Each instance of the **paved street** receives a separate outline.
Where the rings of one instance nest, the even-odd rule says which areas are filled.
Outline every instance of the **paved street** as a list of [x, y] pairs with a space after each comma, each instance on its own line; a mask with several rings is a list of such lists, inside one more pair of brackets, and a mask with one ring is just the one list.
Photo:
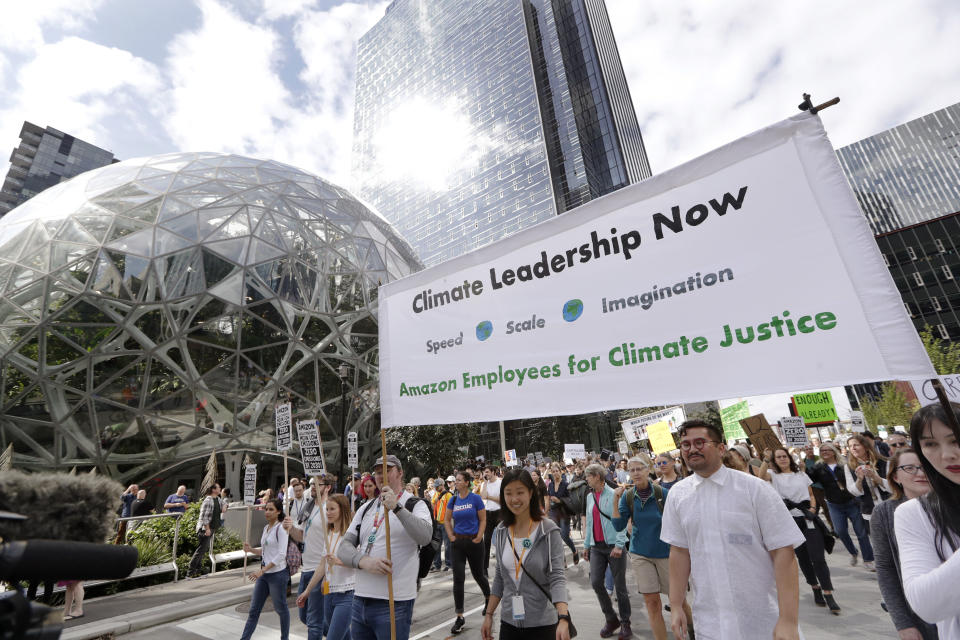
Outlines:
[[[837, 600], [843, 608], [841, 616], [832, 616], [827, 610], [814, 605], [808, 588], [802, 584], [800, 614], [801, 628], [807, 640], [846, 640], [896, 638], [889, 616], [879, 606], [879, 592], [874, 574], [860, 567], [849, 567], [847, 555], [838, 544], [838, 551], [829, 559]], [[126, 639], [148, 640], [162, 637], [166, 640], [234, 639], [239, 637], [245, 621], [248, 604], [223, 608], [206, 614], [122, 636]], [[445, 572], [432, 574], [425, 579], [415, 607], [411, 640], [448, 638], [454, 618], [451, 574]], [[587, 562], [576, 566], [570, 565], [567, 572], [571, 595], [570, 608], [582, 638], [598, 638], [603, 619], [589, 582]], [[467, 640], [479, 640], [483, 597], [467, 572], [466, 593], [467, 626], [458, 637]], [[260, 619], [260, 626], [253, 638], [263, 640], [279, 637], [278, 618], [268, 602]], [[647, 625], [642, 597], [638, 595], [630, 600], [633, 606], [633, 631], [636, 638], [648, 639], [653, 637]], [[289, 601], [294, 621], [291, 626], [291, 640], [306, 640], [306, 629], [296, 618], [294, 598]], [[633, 593], [633, 581], [631, 576], [627, 581]]]

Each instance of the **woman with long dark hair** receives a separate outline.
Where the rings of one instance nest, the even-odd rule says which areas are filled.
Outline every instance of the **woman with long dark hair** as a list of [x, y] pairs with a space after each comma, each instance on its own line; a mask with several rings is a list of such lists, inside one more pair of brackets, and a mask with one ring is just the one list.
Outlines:
[[892, 493], [891, 498], [876, 506], [871, 517], [871, 536], [876, 558], [877, 577], [883, 601], [902, 640], [936, 640], [938, 636], [936, 627], [922, 620], [909, 606], [904, 595], [898, 549], [894, 529], [894, 513], [897, 507], [906, 501], [921, 497], [930, 491], [930, 485], [916, 453], [912, 448], [897, 447], [889, 462], [888, 484]]
[[841, 609], [832, 595], [833, 591], [831, 575], [825, 557], [825, 538], [816, 518], [815, 511], [812, 506], [816, 503], [812, 488], [812, 482], [805, 472], [800, 470], [794, 459], [785, 447], [781, 446], [772, 451], [772, 463], [767, 470], [767, 477], [788, 508], [791, 515], [805, 537], [805, 543], [794, 549], [800, 567], [806, 580], [813, 590], [815, 604], [828, 607], [831, 613], [838, 616]]
[[460, 633], [465, 625], [464, 612], [464, 597], [465, 565], [469, 563], [471, 573], [486, 599], [490, 596], [490, 586], [483, 567], [484, 544], [483, 539], [486, 516], [484, 501], [476, 494], [471, 492], [472, 474], [468, 471], [458, 471], [455, 479], [456, 493], [449, 501], [444, 524], [447, 534], [452, 541], [453, 592], [457, 617], [451, 631], [452, 635]]
[[960, 640], [960, 600], [957, 596], [960, 582], [960, 496], [960, 429], [956, 425], [960, 417], [960, 405], [951, 404], [953, 416], [949, 416], [943, 407], [938, 404], [925, 407], [914, 414], [910, 427], [911, 441], [932, 489], [927, 495], [904, 503], [895, 511], [895, 532], [900, 554], [904, 591], [909, 605], [925, 621], [937, 624], [940, 639]]
[[530, 473], [532, 479], [537, 488], [537, 496], [541, 504], [542, 509], [545, 513], [549, 511], [549, 503], [548, 498], [549, 491], [539, 471], [534, 468]]
[[565, 506], [562, 498], [570, 498], [567, 482], [558, 464], [553, 462], [551, 469], [552, 482], [548, 489], [550, 507], [549, 516], [560, 528], [562, 541], [571, 549], [574, 564], [579, 564], [579, 555], [575, 544], [570, 537], [570, 520], [571, 514]]
[[530, 474], [522, 469], [512, 469], [504, 475], [501, 486], [501, 521], [495, 530], [493, 545], [497, 560], [495, 578], [485, 612], [481, 633], [483, 640], [493, 640], [493, 614], [502, 601], [500, 640], [570, 640], [570, 618], [567, 606], [567, 592], [565, 572], [563, 566], [563, 543], [558, 525], [544, 517], [541, 503], [537, 498], [537, 488]]
[[268, 596], [272, 599], [273, 606], [280, 619], [281, 633], [281, 640], [287, 640], [289, 635], [290, 618], [287, 603], [286, 592], [289, 575], [286, 563], [286, 555], [289, 538], [281, 523], [284, 517], [282, 501], [276, 498], [264, 503], [263, 508], [266, 521], [261, 538], [261, 547], [255, 548], [244, 542], [244, 552], [261, 555], [261, 570], [252, 573], [248, 578], [255, 583], [248, 618], [240, 640], [249, 640], [257, 626], [262, 608]]

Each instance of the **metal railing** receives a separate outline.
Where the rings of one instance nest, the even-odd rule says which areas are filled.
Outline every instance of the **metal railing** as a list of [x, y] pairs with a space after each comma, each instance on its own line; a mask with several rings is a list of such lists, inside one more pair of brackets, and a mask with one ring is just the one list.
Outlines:
[[[139, 566], [124, 580], [173, 571], [175, 582], [179, 580], [179, 573], [176, 562], [179, 539], [179, 528], [183, 513], [175, 512], [132, 517], [117, 518], [117, 530], [119, 535], [121, 523], [135, 523], [135, 525], [145, 521], [162, 518], [175, 518], [174, 533], [169, 561], [147, 566]], [[128, 526], [124, 534], [122, 542], [126, 544], [128, 534], [136, 530], [136, 526], [130, 527]]]

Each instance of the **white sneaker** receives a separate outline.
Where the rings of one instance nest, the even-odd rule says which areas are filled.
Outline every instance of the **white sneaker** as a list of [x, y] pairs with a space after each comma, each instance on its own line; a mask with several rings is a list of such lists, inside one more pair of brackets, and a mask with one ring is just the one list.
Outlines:
[[863, 565], [867, 570], [872, 572], [876, 572], [876, 569], [873, 562], [871, 561], [864, 561]]
[[854, 554], [852, 554], [850, 560], [850, 566], [856, 566], [858, 563], [858, 559], [859, 561], [858, 555]]

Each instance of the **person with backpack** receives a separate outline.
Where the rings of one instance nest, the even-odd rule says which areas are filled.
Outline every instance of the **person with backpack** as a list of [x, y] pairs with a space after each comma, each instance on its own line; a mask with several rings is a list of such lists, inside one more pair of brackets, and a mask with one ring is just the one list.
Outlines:
[[195, 578], [201, 575], [202, 562], [204, 557], [208, 552], [216, 530], [220, 528], [222, 520], [222, 507], [219, 499], [220, 487], [217, 483], [207, 489], [197, 522], [196, 533], [198, 537], [198, 545], [190, 561], [187, 574], [187, 578]]
[[[668, 491], [657, 484], [650, 482], [649, 475], [653, 466], [648, 456], [641, 453], [627, 460], [627, 467], [633, 487], [620, 487], [615, 493], [619, 510], [613, 520], [613, 524], [617, 531], [625, 530], [631, 518], [633, 523], [629, 548], [631, 565], [636, 579], [638, 590], [643, 596], [655, 640], [667, 640], [667, 631], [660, 594], [669, 595], [669, 560], [670, 546], [660, 540], [663, 509]], [[688, 620], [692, 620], [692, 612], [688, 603], [684, 600], [683, 607]], [[692, 624], [688, 629], [693, 638]]]
[[[451, 540], [447, 535], [444, 523], [446, 518], [447, 506], [453, 495], [447, 488], [443, 479], [439, 478], [435, 482], [434, 500], [432, 507], [435, 526], [435, 530], [440, 533], [443, 550], [444, 571], [452, 569], [452, 559]], [[441, 553], [438, 548], [433, 563], [433, 570], [441, 570]]]
[[255, 582], [247, 620], [240, 640], [249, 640], [256, 629], [263, 606], [269, 594], [272, 601], [274, 610], [279, 616], [280, 622], [281, 640], [288, 640], [289, 636], [290, 619], [286, 595], [286, 589], [289, 576], [286, 560], [289, 538], [281, 523], [284, 519], [283, 504], [280, 499], [272, 499], [264, 504], [263, 511], [266, 521], [261, 538], [261, 546], [253, 549], [248, 543], [244, 543], [244, 551], [261, 556], [261, 570], [251, 573], [249, 579]]
[[456, 486], [457, 492], [448, 502], [444, 525], [448, 538], [453, 540], [453, 555], [452, 560], [454, 584], [453, 589], [456, 617], [451, 633], [459, 634], [465, 625], [464, 610], [465, 563], [469, 563], [471, 574], [487, 600], [490, 594], [489, 582], [483, 567], [484, 539], [486, 512], [484, 502], [477, 493], [471, 493], [472, 474], [468, 471], [459, 471], [456, 475]]
[[[391, 638], [387, 575], [392, 573], [396, 640], [408, 640], [421, 565], [421, 547], [428, 553], [435, 550], [434, 529], [428, 503], [403, 490], [403, 471], [399, 459], [393, 455], [386, 455], [387, 475], [383, 476], [383, 458], [377, 458], [373, 475], [380, 496], [369, 501], [355, 515], [337, 551], [337, 556], [346, 566], [357, 569], [351, 621], [351, 640], [387, 640]], [[388, 518], [390, 523], [390, 545], [391, 559], [387, 558], [386, 528], [384, 524]]]
[[[298, 590], [298, 598], [304, 594], [314, 575], [318, 573], [322, 576], [324, 572], [324, 559], [330, 552], [326, 546], [326, 535], [327, 523], [325, 511], [325, 503], [321, 502], [311, 509], [303, 521], [298, 521], [292, 513], [282, 520], [283, 527], [292, 541], [298, 545], [302, 552], [301, 561], [302, 572]], [[299, 619], [307, 628], [307, 640], [321, 640], [324, 634], [325, 620], [324, 615], [325, 609], [324, 592], [320, 590], [309, 594], [303, 606], [298, 606]]]

